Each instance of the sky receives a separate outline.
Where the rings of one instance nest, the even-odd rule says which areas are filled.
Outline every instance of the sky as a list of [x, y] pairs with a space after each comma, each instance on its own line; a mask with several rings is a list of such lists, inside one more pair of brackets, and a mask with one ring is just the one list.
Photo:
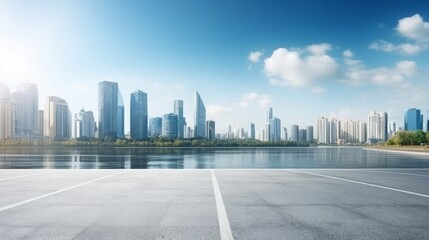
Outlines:
[[32, 82], [38, 84], [41, 110], [47, 96], [59, 96], [67, 101], [73, 114], [83, 108], [94, 111], [97, 119], [97, 83], [104, 80], [118, 82], [125, 102], [126, 131], [129, 131], [129, 109], [130, 93], [138, 89], [148, 93], [149, 118], [172, 112], [175, 98], [184, 100], [184, 112], [189, 127], [194, 125], [194, 91], [199, 92], [207, 108], [207, 119], [215, 120], [217, 132], [225, 132], [229, 123], [233, 128], [242, 127], [248, 129], [251, 121], [260, 129], [266, 124], [266, 108], [273, 107], [275, 116], [281, 119], [282, 125], [288, 128], [294, 123], [304, 127], [315, 124], [319, 116], [334, 117], [340, 120], [366, 120], [370, 111], [387, 112], [390, 120], [403, 126], [403, 114], [408, 108], [419, 107], [425, 114], [429, 109], [429, 4], [424, 0], [361, 0], [357, 1], [335, 0], [180, 0], [127, 1], [97, 0], [41, 1], [3, 0], [0, 4], [0, 81], [10, 86], [12, 91], [19, 83]]

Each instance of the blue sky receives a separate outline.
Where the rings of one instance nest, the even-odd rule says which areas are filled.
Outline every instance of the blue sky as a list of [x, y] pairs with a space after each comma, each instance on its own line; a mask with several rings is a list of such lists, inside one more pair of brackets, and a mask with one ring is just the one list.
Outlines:
[[425, 0], [391, 1], [302, 0], [298, 1], [229, 1], [225, 0], [211, 1], [33, 1], [5, 1], [0, 2], [0, 81], [9, 84], [12, 89], [19, 83], [34, 82], [39, 86], [42, 108], [46, 96], [56, 95], [67, 100], [73, 113], [83, 108], [97, 112], [97, 83], [104, 80], [117, 81], [123, 95], [128, 119], [129, 94], [138, 89], [148, 93], [150, 118], [173, 111], [173, 99], [183, 99], [188, 124], [193, 126], [193, 91], [198, 90], [206, 105], [209, 119], [216, 120], [218, 130], [225, 131], [228, 125], [248, 128], [249, 122], [255, 122], [257, 130], [264, 125], [266, 107], [270, 106], [288, 129], [293, 123], [301, 126], [314, 125], [319, 116], [335, 116], [339, 119], [366, 120], [370, 110], [389, 112], [390, 118], [402, 125], [403, 112], [413, 106], [429, 111], [429, 80], [429, 6]]

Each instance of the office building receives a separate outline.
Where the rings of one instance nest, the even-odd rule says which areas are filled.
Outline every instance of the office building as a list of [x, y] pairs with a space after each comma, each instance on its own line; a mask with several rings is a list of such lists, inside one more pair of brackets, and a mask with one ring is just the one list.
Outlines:
[[0, 140], [3, 140], [8, 139], [12, 137], [12, 107], [10, 99], [10, 91], [9, 87], [5, 85], [0, 83]]
[[271, 107], [269, 107], [267, 111], [267, 117], [265, 134], [266, 134], [265, 137], [265, 141], [272, 141], [271, 139], [272, 133], [271, 135], [270, 128], [271, 128], [270, 123], [273, 118], [273, 108]]
[[388, 137], [388, 117], [387, 113], [384, 112], [378, 113], [372, 110], [369, 114], [368, 118], [367, 135], [367, 142], [370, 143], [376, 143], [382, 141], [387, 141]]
[[291, 128], [291, 141], [296, 142], [300, 141], [299, 140], [299, 126], [297, 125], [292, 125]]
[[117, 112], [118, 110], [117, 117], [117, 137], [120, 138], [124, 138], [125, 136], [124, 126], [125, 124], [125, 109], [121, 92], [120, 92], [118, 88], [118, 103]]
[[306, 130], [306, 141], [311, 142], [315, 141], [314, 140], [314, 130], [313, 126], [308, 126]]
[[46, 99], [44, 114], [44, 136], [48, 137], [54, 140], [63, 140], [71, 138], [71, 113], [68, 107], [68, 103], [63, 99], [55, 96], [51, 96]]
[[359, 135], [358, 140], [359, 138], [359, 143], [365, 143], [367, 140], [367, 124], [364, 122], [360, 122], [359, 120]]
[[307, 140], [307, 130], [305, 129], [299, 129], [299, 141], [302, 142], [306, 142]]
[[412, 108], [410, 109], [408, 109], [406, 113], [404, 115], [404, 126], [406, 131], [412, 131], [419, 130], [423, 130], [423, 116], [421, 113], [420, 109]]
[[130, 135], [131, 139], [141, 140], [148, 138], [148, 107], [147, 94], [139, 90], [131, 93], [130, 104]]
[[288, 132], [286, 127], [283, 127], [283, 135], [282, 140], [286, 141], [290, 140], [288, 138]]
[[429, 132], [429, 111], [427, 111], [426, 118], [426, 131]]
[[39, 99], [37, 85], [31, 83], [27, 83], [17, 87], [16, 91], [11, 94], [11, 98], [13, 113], [13, 135], [16, 137], [26, 137], [30, 136], [35, 135], [36, 128], [37, 124], [37, 116], [39, 109]]
[[211, 140], [215, 139], [216, 135], [215, 128], [215, 121], [211, 120], [208, 120], [206, 123], [206, 137], [210, 140]]
[[269, 126], [269, 141], [274, 142], [282, 141], [281, 140], [281, 120], [275, 117], [274, 117], [270, 119]]
[[256, 136], [255, 135], [255, 125], [256, 124], [252, 123], [250, 125], [250, 139], [254, 140]]
[[317, 121], [318, 140], [319, 143], [330, 144], [331, 139], [330, 134], [330, 122], [328, 119], [328, 118], [321, 116]]
[[195, 95], [195, 110], [194, 129], [194, 137], [199, 138], [206, 138], [205, 134], [206, 114], [206, 109], [204, 104], [198, 92], [196, 90]]
[[98, 132], [99, 138], [104, 138], [108, 137], [114, 139], [116, 139], [118, 135], [118, 89], [118, 83], [113, 82], [103, 81], [98, 84]]
[[77, 138], [86, 138], [91, 139], [95, 137], [95, 131], [96, 131], [94, 115], [92, 111], [85, 111], [83, 108], [82, 110], [75, 114], [75, 123], [74, 132], [75, 130], [74, 137]]
[[163, 116], [162, 127], [162, 137], [167, 138], [173, 139], [177, 138], [177, 129], [178, 123], [177, 125], [178, 120], [178, 116], [176, 114], [170, 113], [171, 114], [166, 114]]
[[157, 137], [162, 135], [162, 120], [164, 120], [160, 117], [149, 118], [149, 136], [152, 137]]
[[175, 113], [178, 117], [178, 125], [177, 129], [178, 133], [177, 134], [178, 138], [183, 138], [185, 137], [184, 133], [185, 127], [184, 111], [183, 100], [175, 100], [174, 103], [174, 115]]

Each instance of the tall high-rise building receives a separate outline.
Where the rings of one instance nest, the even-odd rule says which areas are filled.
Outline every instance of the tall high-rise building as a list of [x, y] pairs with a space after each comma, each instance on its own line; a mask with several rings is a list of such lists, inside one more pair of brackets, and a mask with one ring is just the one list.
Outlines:
[[407, 111], [404, 115], [404, 126], [406, 131], [412, 131], [419, 130], [423, 130], [423, 117], [420, 110], [421, 109], [411, 108], [407, 110]]
[[302, 142], [306, 142], [307, 140], [307, 130], [305, 129], [299, 129], [299, 141]]
[[211, 140], [215, 139], [216, 135], [215, 128], [215, 121], [211, 120], [208, 120], [206, 123], [206, 137], [210, 140]]
[[270, 123], [273, 118], [273, 108], [271, 107], [269, 107], [267, 111], [267, 117], [266, 128], [265, 135], [266, 133], [265, 140], [266, 141], [272, 141], [271, 137], [272, 135], [272, 133], [270, 131], [271, 128]]
[[299, 126], [297, 125], [292, 125], [291, 128], [291, 141], [296, 142], [300, 141], [299, 140]]
[[0, 140], [11, 138], [12, 134], [12, 107], [10, 99], [10, 91], [9, 87], [5, 85], [0, 83]]
[[429, 111], [427, 111], [426, 118], [426, 131], [429, 132]]
[[387, 113], [384, 112], [378, 113], [374, 111], [370, 111], [368, 118], [367, 137], [367, 142], [369, 143], [373, 143], [383, 141], [387, 141], [388, 135], [388, 117]]
[[149, 136], [152, 137], [157, 137], [162, 135], [162, 122], [163, 118], [159, 117], [149, 118]]
[[17, 87], [16, 91], [12, 93], [11, 97], [13, 106], [13, 136], [19, 137], [31, 135], [35, 134], [37, 123], [37, 116], [39, 108], [39, 99], [37, 85], [31, 83], [27, 83]]
[[288, 132], [286, 127], [283, 127], [283, 135], [282, 139], [285, 141], [288, 141], [289, 140], [288, 137]]
[[313, 126], [307, 126], [306, 133], [307, 134], [306, 137], [306, 141], [311, 142], [315, 141], [314, 140], [314, 130]]
[[340, 121], [339, 121], [334, 118], [332, 118], [329, 122], [329, 142], [326, 142], [330, 144], [335, 144], [337, 143], [338, 135], [338, 126], [340, 125]]
[[359, 143], [365, 143], [367, 140], [367, 124], [364, 122], [359, 122]]
[[329, 144], [331, 139], [330, 134], [330, 122], [328, 119], [328, 118], [321, 116], [317, 121], [318, 140], [319, 143], [322, 143]]
[[55, 140], [60, 140], [69, 139], [71, 136], [71, 113], [69, 109], [68, 104], [64, 99], [55, 96], [51, 96], [46, 99], [44, 114], [44, 136], [48, 137]]
[[118, 129], [118, 83], [113, 82], [103, 81], [98, 84], [98, 132], [99, 138], [103, 138], [108, 137], [115, 139], [117, 138], [118, 132], [117, 127]]
[[194, 137], [199, 138], [206, 138], [205, 134], [206, 114], [206, 109], [204, 104], [198, 92], [196, 90], [195, 95], [195, 110], [194, 129]]
[[75, 114], [75, 129], [74, 127], [75, 135], [74, 133], [75, 138], [87, 138], [91, 139], [95, 137], [95, 122], [94, 115], [92, 111], [85, 111], [83, 108], [82, 110]]
[[275, 117], [274, 117], [270, 119], [269, 126], [269, 141], [276, 142], [281, 141], [281, 120]]
[[131, 138], [139, 140], [146, 139], [148, 135], [148, 109], [147, 94], [139, 90], [132, 93], [131, 92], [130, 109], [130, 130]]
[[119, 89], [118, 90], [118, 103], [117, 112], [118, 110], [117, 117], [117, 137], [122, 138], [126, 137], [125, 136], [125, 114], [125, 109], [122, 95]]
[[43, 136], [44, 130], [43, 131], [44, 127], [44, 112], [43, 110], [39, 110], [37, 115], [36, 122], [37, 122], [36, 127], [35, 134], [39, 136]]
[[184, 138], [185, 121], [183, 111], [184, 111], [183, 100], [175, 100], [174, 103], [174, 115], [175, 113], [178, 117], [178, 126], [177, 128], [178, 132], [177, 134], [178, 138]]
[[170, 113], [171, 114], [166, 114], [163, 116], [162, 127], [162, 136], [165, 138], [170, 138], [172, 139], [177, 138], [177, 126], [178, 117], [176, 114]]
[[255, 135], [255, 125], [256, 124], [252, 123], [250, 125], [250, 139], [254, 140], [256, 136]]

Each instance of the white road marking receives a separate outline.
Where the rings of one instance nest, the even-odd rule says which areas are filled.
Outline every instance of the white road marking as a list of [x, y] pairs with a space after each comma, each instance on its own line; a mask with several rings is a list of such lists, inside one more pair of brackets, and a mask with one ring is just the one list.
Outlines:
[[221, 192], [215, 175], [213, 170], [210, 170], [211, 172], [213, 186], [215, 197], [218, 216], [219, 226], [220, 228], [221, 240], [232, 240], [234, 239], [232, 233], [227, 215]]
[[413, 192], [385, 186], [374, 184], [363, 182], [353, 180], [326, 175], [313, 173], [300, 171], [292, 170], [287, 170], [291, 172], [292, 172], [305, 174], [322, 177], [336, 180], [348, 182], [362, 185], [374, 187], [384, 189], [398, 192], [405, 193], [413, 195], [422, 197], [429, 198], [429, 195]]
[[45, 198], [56, 194], [60, 193], [77, 188], [91, 183], [95, 182], [111, 177], [118, 175], [123, 174], [130, 171], [130, 170], [126, 171], [125, 171], [109, 175], [95, 179], [82, 183], [65, 188], [52, 192], [36, 197], [26, 200], [13, 204], [0, 208], [0, 212], [17, 207], [31, 202]]
[[5, 178], [0, 179], [0, 181], [2, 181], [21, 178], [32, 176], [34, 176], [46, 174], [58, 172], [59, 171], [51, 171], [49, 172], [36, 173], [32, 174], [24, 175], [11, 177]]

